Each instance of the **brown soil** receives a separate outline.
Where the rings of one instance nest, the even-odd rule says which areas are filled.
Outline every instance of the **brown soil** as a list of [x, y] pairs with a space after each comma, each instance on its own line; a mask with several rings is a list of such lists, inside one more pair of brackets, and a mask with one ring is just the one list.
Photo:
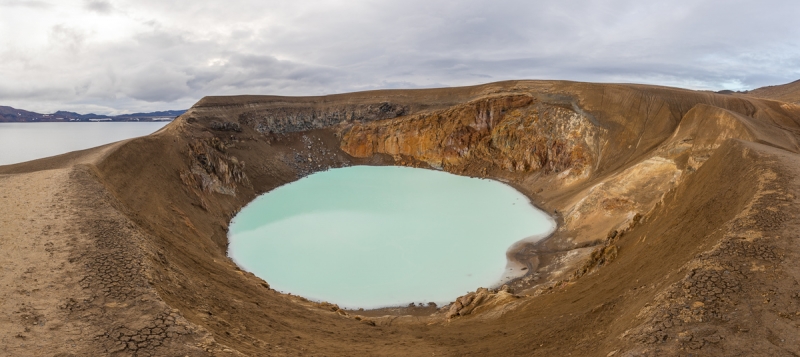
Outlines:
[[[243, 96], [207, 98], [156, 134], [88, 150], [0, 168], [0, 201], [5, 212], [0, 219], [0, 354], [18, 356], [240, 356], [324, 355], [429, 356], [433, 355], [618, 356], [720, 356], [741, 355], [796, 356], [800, 354], [800, 205], [799, 106], [777, 101], [652, 86], [518, 81], [451, 89], [381, 91], [303, 98]], [[508, 256], [528, 266], [528, 274], [501, 290], [478, 289], [445, 307], [394, 308], [377, 311], [349, 311], [270, 290], [268, 283], [237, 268], [226, 256], [228, 222], [238, 210], [259, 194], [319, 170], [356, 164], [418, 166], [507, 181], [557, 218], [560, 229], [540, 244], [518, 244]]]
[[755, 97], [777, 100], [788, 103], [799, 104], [800, 106], [800, 80], [788, 84], [764, 87], [753, 90], [746, 93], [747, 95]]

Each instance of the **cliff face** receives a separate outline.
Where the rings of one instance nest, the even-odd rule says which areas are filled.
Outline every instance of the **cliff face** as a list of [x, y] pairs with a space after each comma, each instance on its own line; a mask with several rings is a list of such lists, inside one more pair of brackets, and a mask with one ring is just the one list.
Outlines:
[[425, 89], [412, 92], [400, 90], [387, 90], [314, 97], [246, 96], [226, 97], [206, 97], [192, 107], [187, 118], [201, 122], [211, 121], [237, 123], [248, 127], [262, 134], [283, 134], [331, 127], [343, 123], [360, 123], [418, 114], [434, 110], [445, 109], [481, 96], [495, 88], [504, 88], [514, 81], [490, 85], [444, 89]]
[[283, 107], [251, 110], [239, 114], [238, 122], [250, 126], [260, 133], [289, 133], [323, 128], [328, 127], [344, 122], [365, 122], [393, 118], [404, 115], [408, 109], [402, 106], [387, 102], [364, 105], [334, 106], [319, 110], [307, 107], [295, 108], [287, 108]]
[[237, 185], [248, 185], [249, 181], [244, 172], [244, 163], [233, 157], [226, 154], [226, 145], [217, 137], [205, 140], [198, 140], [189, 144], [189, 157], [191, 161], [191, 168], [181, 171], [180, 175], [183, 182], [189, 187], [200, 191], [194, 190], [193, 192], [200, 200], [203, 206], [206, 206], [205, 200], [200, 192], [208, 193], [213, 192], [235, 196]]
[[454, 172], [476, 172], [485, 176], [489, 171], [499, 170], [524, 174], [541, 171], [546, 174], [561, 173], [564, 178], [586, 178], [596, 163], [599, 152], [601, 135], [605, 130], [592, 123], [586, 116], [571, 109], [545, 102], [531, 95], [509, 95], [485, 98], [426, 114], [406, 118], [367, 123], [356, 123], [342, 130], [342, 150], [356, 157], [368, 157], [380, 153], [399, 157], [408, 156], [425, 162], [432, 166]]

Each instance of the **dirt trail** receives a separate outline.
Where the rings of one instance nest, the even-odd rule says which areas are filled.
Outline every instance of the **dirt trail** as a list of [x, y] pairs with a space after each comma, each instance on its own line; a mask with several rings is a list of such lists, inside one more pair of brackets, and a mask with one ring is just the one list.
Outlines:
[[[99, 356], [127, 350], [147, 357], [154, 348], [163, 345], [175, 353], [182, 351], [191, 354], [215, 350], [213, 342], [203, 343], [204, 333], [191, 326], [163, 302], [148, 284], [141, 268], [141, 250], [136, 246], [142, 240], [134, 226], [111, 205], [113, 201], [107, 196], [88, 166], [78, 165], [73, 167], [12, 175], [0, 175], [0, 204], [5, 209], [0, 221], [0, 264], [3, 268], [0, 281], [0, 352], [10, 356]], [[100, 151], [80, 160], [84, 162], [103, 156]], [[193, 347], [185, 348], [186, 340], [194, 340]], [[234, 355], [220, 351], [221, 355]]]
[[77, 353], [85, 349], [96, 329], [87, 320], [70, 318], [64, 297], [71, 296], [78, 301], [88, 297], [78, 284], [82, 276], [80, 267], [69, 261], [69, 257], [81, 238], [75, 223], [68, 169], [56, 170], [35, 172], [22, 175], [0, 175], [0, 204], [3, 208], [3, 214], [0, 218], [0, 265], [3, 269], [0, 279], [0, 326], [0, 350], [7, 355], [39, 355], [43, 353], [59, 350]]

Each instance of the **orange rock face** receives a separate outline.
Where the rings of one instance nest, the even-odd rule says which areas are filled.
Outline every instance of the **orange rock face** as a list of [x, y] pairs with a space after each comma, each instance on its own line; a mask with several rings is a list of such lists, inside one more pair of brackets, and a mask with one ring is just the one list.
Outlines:
[[529, 95], [508, 95], [481, 99], [444, 110], [407, 117], [364, 123], [356, 123], [342, 130], [342, 149], [355, 157], [366, 157], [379, 153], [392, 155], [409, 156], [447, 170], [460, 171], [468, 164], [475, 163], [512, 172], [527, 173], [542, 170], [546, 173], [557, 173], [570, 170], [569, 175], [586, 177], [596, 160], [598, 149], [598, 133], [602, 130], [583, 115], [563, 106], [542, 102]]

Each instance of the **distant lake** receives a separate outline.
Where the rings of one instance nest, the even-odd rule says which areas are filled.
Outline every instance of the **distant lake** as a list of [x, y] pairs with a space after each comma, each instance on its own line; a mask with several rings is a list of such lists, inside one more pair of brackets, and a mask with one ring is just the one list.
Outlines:
[[95, 147], [118, 141], [150, 134], [164, 127], [168, 122], [129, 122], [55, 123], [49, 122], [47, 123], [0, 123], [0, 165], [8, 165]]

